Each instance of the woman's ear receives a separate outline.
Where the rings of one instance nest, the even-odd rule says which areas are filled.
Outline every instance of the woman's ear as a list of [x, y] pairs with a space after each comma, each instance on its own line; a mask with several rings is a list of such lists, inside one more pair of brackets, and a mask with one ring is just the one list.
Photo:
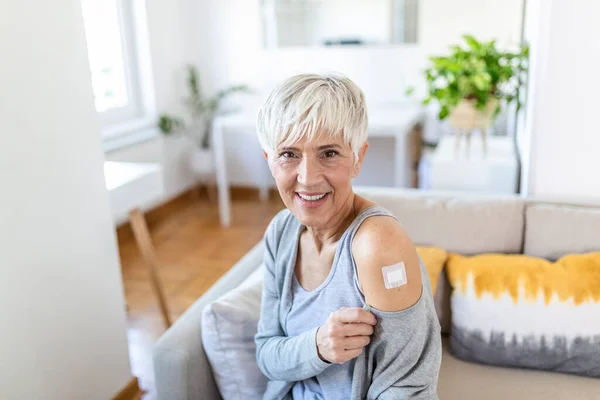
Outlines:
[[358, 153], [358, 157], [355, 161], [352, 174], [352, 178], [353, 178], [357, 177], [360, 171], [364, 157], [368, 148], [368, 142], [365, 142], [360, 148]]
[[270, 160], [269, 155], [266, 151], [263, 150], [263, 154], [267, 162], [271, 175], [273, 175], [273, 171], [271, 167], [272, 167]]

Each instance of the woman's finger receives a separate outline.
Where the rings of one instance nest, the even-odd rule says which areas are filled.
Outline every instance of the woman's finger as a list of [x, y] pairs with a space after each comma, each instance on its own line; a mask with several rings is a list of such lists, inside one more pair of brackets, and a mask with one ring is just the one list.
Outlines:
[[344, 340], [344, 344], [343, 345], [345, 350], [361, 349], [362, 348], [370, 343], [370, 337], [368, 336], [352, 336], [354, 337], [349, 337]]
[[364, 323], [374, 325], [376, 324], [376, 320], [375, 316], [371, 313], [359, 307], [345, 307], [341, 308], [335, 312], [336, 319], [340, 322], [347, 323]]
[[348, 361], [354, 358], [355, 358], [361, 354], [363, 350], [363, 347], [360, 348], [348, 350], [345, 350], [342, 355], [345, 361], [344, 362]]
[[343, 325], [342, 331], [344, 335], [349, 337], [354, 336], [369, 336], [373, 334], [374, 328], [371, 324], [357, 323], [347, 323]]

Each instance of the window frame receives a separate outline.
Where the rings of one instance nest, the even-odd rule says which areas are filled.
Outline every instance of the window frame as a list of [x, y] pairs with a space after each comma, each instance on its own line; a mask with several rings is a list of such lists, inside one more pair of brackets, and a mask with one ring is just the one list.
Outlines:
[[138, 63], [135, 56], [136, 42], [135, 31], [133, 26], [134, 22], [134, 18], [130, 0], [114, 0], [116, 4], [120, 38], [122, 45], [122, 56], [128, 102], [126, 106], [106, 110], [98, 113], [101, 126], [105, 127], [122, 123], [139, 118], [142, 114], [138, 74]]
[[159, 133], [156, 127], [156, 111], [148, 32], [147, 17], [145, 0], [114, 0], [117, 7], [117, 14], [122, 47], [122, 54], [128, 101], [128, 105], [97, 112], [103, 145], [105, 152], [109, 152], [157, 137]]

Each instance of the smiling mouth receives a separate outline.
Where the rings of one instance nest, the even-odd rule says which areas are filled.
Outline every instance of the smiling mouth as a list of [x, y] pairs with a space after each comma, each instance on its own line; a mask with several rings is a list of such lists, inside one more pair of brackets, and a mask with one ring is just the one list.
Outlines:
[[306, 195], [299, 193], [297, 193], [298, 196], [304, 200], [309, 201], [317, 201], [321, 199], [327, 195], [329, 193], [323, 193], [315, 195]]

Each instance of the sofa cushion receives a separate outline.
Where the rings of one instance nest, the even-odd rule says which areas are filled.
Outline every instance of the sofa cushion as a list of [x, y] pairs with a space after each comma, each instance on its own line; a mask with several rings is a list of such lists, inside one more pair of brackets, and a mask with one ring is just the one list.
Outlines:
[[522, 253], [524, 222], [524, 201], [516, 197], [463, 196], [457, 197], [446, 195], [433, 195], [428, 192], [408, 192], [394, 189], [380, 190], [361, 188], [357, 192], [393, 213], [401, 222], [416, 245], [438, 246], [448, 251], [464, 254], [474, 254], [490, 252], [507, 253]]
[[[450, 315], [445, 306], [449, 303], [449, 296], [450, 290], [443, 290], [442, 288], [447, 285], [447, 280], [445, 274], [444, 266], [448, 256], [448, 252], [441, 248], [433, 246], [416, 246], [416, 249], [427, 271], [431, 286], [432, 291], [434, 298], [434, 303], [437, 315], [441, 326], [444, 333], [449, 333], [450, 321]], [[443, 330], [446, 326], [446, 331]]]
[[566, 254], [591, 252], [600, 250], [600, 210], [591, 208], [540, 204], [527, 205], [526, 212], [526, 221], [524, 253], [530, 255], [554, 260]]
[[470, 257], [451, 254], [447, 263], [448, 277], [453, 288], [452, 299], [452, 316], [451, 347], [454, 354], [462, 359], [496, 365], [515, 366], [569, 373], [600, 378], [600, 292], [600, 252], [595, 253], [568, 255], [553, 263], [541, 258], [522, 255], [486, 254]]
[[215, 381], [223, 399], [228, 400], [256, 399], [261, 398], [266, 389], [267, 378], [261, 372], [256, 362], [256, 347], [254, 341], [260, 315], [263, 276], [264, 266], [261, 266], [236, 288], [225, 294], [204, 308], [202, 319], [202, 341], [204, 349], [212, 369]]
[[446, 268], [444, 268], [441, 273], [438, 282], [437, 292], [434, 295], [434, 303], [440, 324], [442, 333], [446, 335], [450, 333], [452, 324], [451, 319], [452, 315], [451, 310], [451, 294], [452, 290], [448, 281]]
[[427, 272], [433, 294], [436, 294], [439, 278], [448, 256], [448, 252], [441, 248], [433, 246], [416, 246], [416, 250], [424, 265]]
[[600, 391], [600, 379], [583, 377], [537, 370], [497, 367], [468, 362], [458, 359], [450, 353], [449, 340], [445, 338], [443, 344], [442, 362], [438, 382], [438, 395], [441, 400], [468, 400], [472, 399], [503, 400], [598, 400]]

